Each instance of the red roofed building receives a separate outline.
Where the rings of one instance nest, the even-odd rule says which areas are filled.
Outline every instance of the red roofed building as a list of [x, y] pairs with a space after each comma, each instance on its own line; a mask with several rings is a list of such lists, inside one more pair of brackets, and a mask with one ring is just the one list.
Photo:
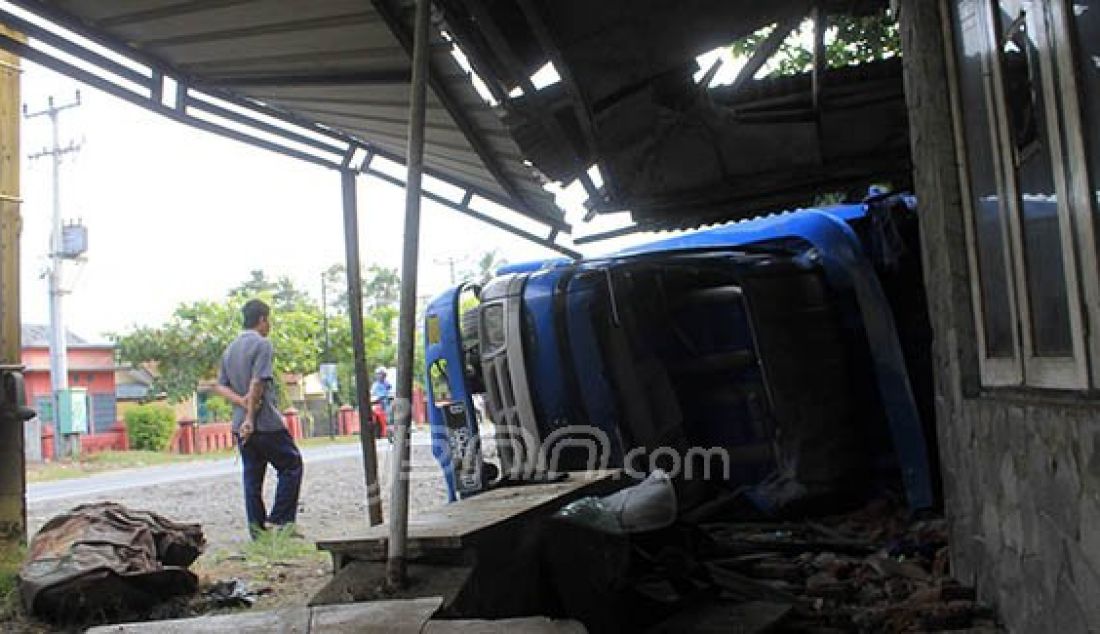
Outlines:
[[[89, 433], [107, 432], [117, 421], [115, 345], [111, 343], [92, 343], [70, 332], [67, 336], [67, 355], [70, 387], [86, 388], [89, 396]], [[49, 351], [49, 329], [45, 326], [24, 324], [22, 328], [22, 362], [25, 367], [25, 380], [28, 405], [36, 410], [43, 423], [53, 424]]]

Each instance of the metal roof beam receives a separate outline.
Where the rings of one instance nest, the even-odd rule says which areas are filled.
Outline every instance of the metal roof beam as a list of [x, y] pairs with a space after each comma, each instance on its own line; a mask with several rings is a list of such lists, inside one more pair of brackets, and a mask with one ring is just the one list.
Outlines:
[[[438, 100], [443, 104], [478, 156], [489, 171], [516, 203], [524, 205], [526, 214], [532, 217], [541, 218], [547, 223], [568, 232], [571, 228], [560, 218], [549, 218], [534, 211], [523, 194], [504, 171], [502, 166], [478, 134], [453, 95], [450, 94], [438, 79], [429, 62], [428, 84]], [[399, 17], [385, 0], [371, 0], [372, 4], [405, 49], [411, 58], [413, 44], [411, 34]]]
[[360, 71], [300, 74], [282, 74], [278, 73], [254, 75], [226, 76], [203, 80], [201, 85], [214, 86], [245, 87], [268, 86], [305, 86], [328, 85], [405, 85], [412, 79], [409, 71]]
[[300, 31], [306, 29], [320, 29], [329, 27], [344, 26], [348, 24], [370, 24], [377, 21], [370, 12], [362, 11], [349, 14], [329, 16], [307, 20], [294, 20], [287, 22], [268, 24], [201, 33], [146, 40], [142, 46], [149, 50], [173, 46], [215, 42], [244, 37], [260, 36]]
[[176, 4], [128, 13], [100, 20], [99, 24], [104, 27], [112, 27], [175, 17], [192, 13], [198, 10], [213, 10], [252, 2], [254, 0], [190, 0]]
[[[322, 125], [295, 113], [196, 79], [146, 52], [129, 47], [77, 21], [56, 7], [37, 0], [15, 0], [15, 4], [29, 12], [42, 17], [65, 30], [58, 33], [29, 22], [0, 7], [0, 21], [21, 27], [36, 41], [89, 64], [93, 70], [69, 62], [63, 57], [49, 50], [0, 36], [0, 47], [36, 63], [180, 123], [323, 167], [337, 170], [346, 148], [360, 147], [399, 164], [405, 163], [401, 153], [384, 149], [345, 131]], [[425, 174], [506, 208], [516, 209], [517, 204], [524, 205], [523, 215], [548, 227], [569, 231], [563, 218], [533, 213], [523, 197], [516, 194], [513, 183], [494, 173], [494, 184], [512, 190], [510, 198], [476, 184], [457, 181], [454, 176], [426, 168]], [[564, 248], [477, 212], [459, 209], [465, 213], [559, 252]], [[176, 82], [176, 101], [174, 105], [163, 104], [161, 91], [167, 77]], [[190, 87], [242, 110], [236, 111], [187, 94]], [[96, 51], [97, 45], [133, 63], [128, 65]], [[199, 118], [203, 113], [215, 119]], [[393, 184], [404, 186], [399, 178]], [[283, 145], [281, 140], [299, 147]], [[201, 3], [187, 3], [198, 7]]]
[[[469, 207], [469, 202], [475, 194], [468, 189], [464, 195], [462, 202], [456, 203], [440, 195], [425, 190], [421, 193], [423, 197], [453, 210], [503, 230], [511, 234], [525, 239], [578, 260], [583, 257], [580, 253], [542, 237], [518, 228]], [[380, 171], [372, 167], [365, 166], [364, 173], [399, 187], [404, 187], [404, 182], [400, 179]]]
[[[288, 147], [201, 119], [190, 116], [174, 108], [170, 108], [83, 69], [53, 57], [46, 53], [0, 34], [0, 47], [24, 58], [66, 75], [131, 103], [154, 111], [175, 121], [230, 138], [251, 145], [324, 167], [335, 168], [336, 164], [323, 158]], [[180, 86], [179, 90], [186, 90], [186, 87]]]

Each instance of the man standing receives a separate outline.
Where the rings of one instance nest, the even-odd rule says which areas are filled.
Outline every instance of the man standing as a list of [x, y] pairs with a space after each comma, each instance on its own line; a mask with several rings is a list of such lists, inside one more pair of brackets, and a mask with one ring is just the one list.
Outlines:
[[[244, 331], [229, 345], [223, 356], [215, 392], [234, 404], [233, 425], [242, 461], [245, 508], [250, 533], [254, 539], [270, 525], [275, 528], [293, 528], [296, 517], [303, 467], [302, 459], [278, 409], [274, 380], [272, 343], [267, 339], [271, 327], [269, 306], [259, 299], [251, 299], [242, 308]], [[275, 500], [269, 516], [266, 511], [262, 495], [264, 478], [269, 463], [275, 468], [278, 478]]]

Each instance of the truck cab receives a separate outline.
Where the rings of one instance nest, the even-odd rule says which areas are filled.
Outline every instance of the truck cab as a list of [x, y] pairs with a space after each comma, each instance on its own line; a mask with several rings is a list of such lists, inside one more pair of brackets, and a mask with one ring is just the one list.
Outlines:
[[[684, 503], [705, 497], [716, 488], [741, 492], [759, 511], [776, 512], [810, 501], [846, 495], [881, 477], [896, 482], [914, 509], [935, 505], [935, 495], [928, 458], [927, 407], [915, 393], [908, 375], [931, 370], [900, 346], [893, 307], [901, 301], [887, 294], [883, 282], [904, 252], [920, 268], [914, 245], [899, 236], [915, 214], [912, 198], [890, 197], [868, 203], [802, 210], [676, 236], [605, 256], [576, 261], [556, 260], [505, 267], [481, 288], [463, 283], [433, 299], [426, 314], [426, 366], [433, 445], [453, 501], [495, 487], [542, 481], [573, 471], [615, 467], [638, 477], [659, 467], [673, 475]], [[491, 425], [495, 450], [487, 460], [480, 434]]]

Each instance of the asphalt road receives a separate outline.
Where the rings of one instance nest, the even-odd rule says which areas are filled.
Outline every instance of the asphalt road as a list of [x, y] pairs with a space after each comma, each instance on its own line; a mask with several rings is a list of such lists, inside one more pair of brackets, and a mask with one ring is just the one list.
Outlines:
[[[27, 503], [32, 504], [75, 498], [88, 498], [127, 489], [196, 480], [231, 475], [239, 475], [241, 466], [235, 458], [216, 460], [204, 460], [113, 471], [76, 478], [29, 484], [27, 488]], [[345, 459], [360, 456], [361, 446], [357, 443], [301, 448], [303, 459], [309, 464], [313, 464]], [[390, 443], [385, 440], [379, 440], [376, 445], [380, 454], [390, 451]], [[414, 445], [417, 440], [414, 433]]]

